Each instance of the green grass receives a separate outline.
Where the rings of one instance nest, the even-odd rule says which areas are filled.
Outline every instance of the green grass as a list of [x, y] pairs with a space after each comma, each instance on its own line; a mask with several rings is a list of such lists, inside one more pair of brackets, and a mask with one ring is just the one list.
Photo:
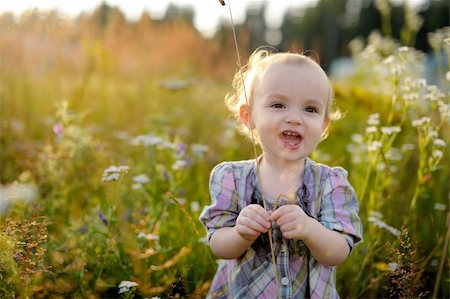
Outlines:
[[[135, 78], [95, 68], [85, 73], [54, 71], [37, 75], [5, 71], [1, 76], [1, 128], [0, 177], [2, 184], [18, 181], [38, 187], [39, 195], [31, 205], [15, 205], [8, 216], [1, 217], [0, 297], [52, 297], [72, 296], [85, 298], [118, 297], [118, 284], [125, 280], [138, 282], [134, 295], [144, 297], [159, 296], [165, 299], [178, 293], [187, 297], [203, 297], [216, 268], [216, 261], [209, 249], [200, 239], [206, 235], [198, 219], [201, 207], [209, 204], [208, 181], [210, 169], [220, 161], [253, 158], [252, 146], [234, 130], [223, 102], [223, 97], [230, 89], [230, 81], [220, 82], [200, 77], [182, 90], [169, 90], [159, 84], [169, 76], [151, 75]], [[394, 289], [403, 294], [419, 297], [422, 291], [431, 296], [436, 285], [440, 288], [436, 295], [442, 298], [450, 294], [445, 270], [437, 283], [440, 262], [448, 265], [448, 255], [444, 251], [449, 187], [448, 122], [433, 105], [421, 100], [419, 104], [411, 104], [401, 98], [406, 94], [398, 89], [405, 77], [415, 75], [412, 71], [395, 78], [371, 72], [369, 60], [366, 68], [358, 67], [360, 75], [336, 83], [337, 106], [347, 113], [346, 117], [332, 125], [330, 135], [312, 156], [320, 162], [344, 166], [360, 198], [360, 212], [364, 225], [364, 241], [338, 270], [338, 286], [342, 297], [385, 297]], [[383, 126], [400, 126], [401, 132], [388, 136], [366, 134], [367, 120], [372, 113], [380, 113], [379, 132]], [[422, 142], [412, 121], [423, 116], [430, 116], [430, 125], [437, 135]], [[385, 223], [399, 230], [404, 227], [407, 232], [397, 237], [367, 220], [373, 211], [381, 213]], [[127, 165], [130, 171], [121, 174], [118, 181], [102, 182], [103, 171], [111, 165]], [[161, 138], [165, 143], [151, 146], [130, 144], [134, 137], [148, 134]], [[448, 142], [442, 150], [443, 156], [433, 168], [430, 161], [434, 151], [433, 142], [437, 137]], [[387, 160], [386, 155], [391, 148], [399, 149], [405, 144], [415, 144], [414, 149], [404, 152], [401, 160]], [[133, 176], [146, 174], [151, 179], [138, 190], [133, 189]], [[208, 151], [198, 157], [192, 150], [191, 144], [208, 145]], [[391, 90], [379, 92], [383, 87], [370, 85], [371, 77], [373, 82], [386, 82]], [[368, 151], [367, 145], [379, 140], [381, 145], [376, 151]], [[185, 168], [173, 169], [177, 160], [189, 161]], [[55, 124], [62, 125], [63, 134], [59, 136], [52, 131]], [[41, 237], [36, 240], [25, 237], [30, 231]], [[399, 270], [390, 272], [388, 263], [396, 263]], [[354, 142], [353, 134], [360, 134], [360, 142]], [[412, 57], [412, 63], [421, 64], [420, 59]], [[448, 95], [440, 100], [448, 106]], [[435, 207], [436, 203], [444, 204], [444, 210]], [[411, 263], [412, 258], [419, 261], [414, 268]], [[394, 95], [400, 106], [392, 105]], [[108, 223], [103, 222], [99, 214], [103, 214]], [[424, 98], [426, 91], [422, 90], [419, 97]], [[170, 77], [184, 77], [178, 73]]]

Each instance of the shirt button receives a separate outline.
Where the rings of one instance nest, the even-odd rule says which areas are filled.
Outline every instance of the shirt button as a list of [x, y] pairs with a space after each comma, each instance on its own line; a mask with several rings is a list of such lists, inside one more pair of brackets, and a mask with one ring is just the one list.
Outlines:
[[281, 283], [285, 286], [289, 284], [289, 279], [287, 277], [283, 277], [281, 280]]

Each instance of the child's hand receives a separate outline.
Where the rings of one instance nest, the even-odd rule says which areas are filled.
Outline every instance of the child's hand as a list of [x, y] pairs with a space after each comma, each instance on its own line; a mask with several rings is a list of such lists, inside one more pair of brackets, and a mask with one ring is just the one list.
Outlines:
[[300, 206], [292, 204], [284, 205], [279, 208], [273, 212], [271, 216], [271, 220], [276, 222], [280, 229], [284, 238], [289, 239], [296, 239], [303, 240], [309, 237], [310, 230], [310, 226], [309, 224], [311, 219], [303, 210]]
[[270, 220], [270, 212], [266, 211], [262, 206], [256, 204], [252, 204], [247, 206], [242, 210], [237, 218], [235, 228], [239, 235], [246, 240], [250, 241], [254, 241], [261, 233], [265, 233], [271, 225]]

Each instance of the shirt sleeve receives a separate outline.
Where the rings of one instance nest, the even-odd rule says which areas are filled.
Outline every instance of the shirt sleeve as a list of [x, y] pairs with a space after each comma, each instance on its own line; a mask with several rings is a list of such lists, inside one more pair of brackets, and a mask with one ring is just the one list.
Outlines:
[[362, 240], [362, 234], [363, 230], [361, 220], [358, 214], [359, 212], [359, 205], [353, 188], [348, 181], [347, 176], [347, 171], [340, 167], [336, 167], [330, 170], [329, 176], [324, 181], [321, 205], [321, 210], [318, 215], [318, 219], [326, 228], [342, 233], [349, 245], [351, 251], [354, 247], [354, 246]]
[[211, 201], [210, 205], [205, 207], [200, 215], [200, 219], [207, 231], [207, 237], [209, 241], [215, 231], [223, 227], [231, 227], [235, 226], [237, 217], [239, 213], [239, 209], [238, 205], [239, 197], [236, 187], [235, 177], [234, 179], [232, 164], [225, 162], [216, 166], [212, 171], [210, 177], [209, 185]]

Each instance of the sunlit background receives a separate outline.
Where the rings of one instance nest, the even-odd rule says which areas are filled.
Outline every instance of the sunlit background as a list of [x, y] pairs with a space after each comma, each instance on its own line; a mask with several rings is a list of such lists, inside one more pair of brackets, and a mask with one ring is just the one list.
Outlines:
[[[212, 167], [222, 161], [254, 158], [252, 146], [238, 131], [223, 102], [238, 66], [229, 12], [229, 2], [223, 7], [217, 0], [187, 1], [17, 1], [0, 1], [0, 229], [0, 298], [204, 298], [218, 263], [206, 243], [204, 230], [198, 219], [201, 209], [209, 203], [208, 179]], [[341, 298], [449, 298], [449, 192], [450, 47], [449, 0], [413, 1], [363, 0], [259, 1], [234, 1], [230, 2], [242, 62], [257, 48], [264, 45], [276, 51], [303, 52], [317, 60], [329, 75], [334, 86], [336, 105], [346, 116], [331, 125], [329, 136], [310, 157], [319, 162], [347, 169], [360, 203], [360, 215], [364, 225], [364, 242], [354, 249], [348, 260], [338, 268], [337, 285]]]

